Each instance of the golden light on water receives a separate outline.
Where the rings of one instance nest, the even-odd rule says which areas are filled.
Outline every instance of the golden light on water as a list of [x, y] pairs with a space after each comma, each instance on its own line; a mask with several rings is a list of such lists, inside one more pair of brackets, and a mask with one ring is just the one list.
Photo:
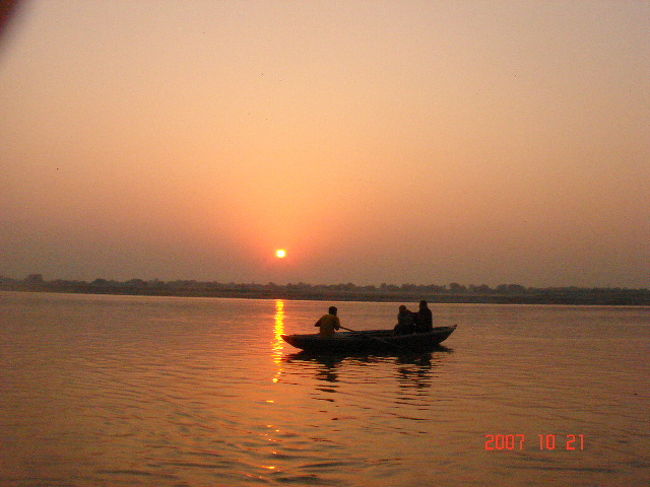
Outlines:
[[284, 320], [285, 316], [284, 307], [284, 300], [276, 300], [275, 304], [274, 327], [274, 339], [272, 349], [273, 360], [277, 368], [277, 370], [272, 380], [276, 384], [283, 370], [282, 363], [282, 354], [284, 347], [284, 342], [281, 336], [284, 334]]

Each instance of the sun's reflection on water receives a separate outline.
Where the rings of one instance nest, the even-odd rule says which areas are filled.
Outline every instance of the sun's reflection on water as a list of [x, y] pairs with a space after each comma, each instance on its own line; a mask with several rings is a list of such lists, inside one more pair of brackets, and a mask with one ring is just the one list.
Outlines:
[[274, 330], [274, 339], [272, 347], [272, 355], [273, 361], [276, 366], [276, 371], [272, 381], [277, 383], [283, 370], [283, 364], [282, 355], [284, 348], [284, 342], [281, 336], [284, 334], [284, 321], [285, 317], [284, 306], [284, 300], [279, 299], [275, 301]]

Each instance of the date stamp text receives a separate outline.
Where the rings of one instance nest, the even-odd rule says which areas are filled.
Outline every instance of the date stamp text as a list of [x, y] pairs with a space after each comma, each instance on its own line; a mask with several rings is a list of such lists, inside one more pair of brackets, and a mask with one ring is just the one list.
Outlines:
[[555, 450], [582, 451], [585, 449], [585, 434], [541, 434], [528, 436], [524, 434], [486, 434], [485, 437], [484, 449], [488, 451], [505, 451], [524, 450], [530, 448], [534, 449], [551, 451]]

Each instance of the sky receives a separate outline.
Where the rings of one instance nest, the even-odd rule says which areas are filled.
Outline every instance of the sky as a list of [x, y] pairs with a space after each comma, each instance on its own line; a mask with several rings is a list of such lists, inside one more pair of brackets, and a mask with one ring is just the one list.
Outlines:
[[[481, 284], [519, 283], [527, 286], [650, 287], [650, 3], [643, 1], [309, 1], [46, 0], [21, 2], [0, 40], [0, 275], [18, 278], [41, 272], [46, 279], [187, 279], [242, 282]], [[275, 258], [277, 248], [286, 248], [287, 258]]]

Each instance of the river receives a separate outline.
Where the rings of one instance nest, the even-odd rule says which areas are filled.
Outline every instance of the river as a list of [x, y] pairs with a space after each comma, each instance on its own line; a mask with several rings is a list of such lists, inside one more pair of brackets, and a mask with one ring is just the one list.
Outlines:
[[650, 470], [650, 360], [650, 308], [455, 304], [432, 305], [435, 326], [459, 324], [442, 348], [427, 353], [356, 357], [334, 356], [305, 357], [280, 339], [282, 333], [314, 333], [313, 323], [331, 303], [337, 305], [343, 326], [359, 330], [393, 327], [399, 303], [343, 302], [157, 297], [1, 292], [0, 297], [0, 483], [4, 486], [186, 486], [313, 485], [418, 487], [427, 486], [629, 486], [646, 484]]

